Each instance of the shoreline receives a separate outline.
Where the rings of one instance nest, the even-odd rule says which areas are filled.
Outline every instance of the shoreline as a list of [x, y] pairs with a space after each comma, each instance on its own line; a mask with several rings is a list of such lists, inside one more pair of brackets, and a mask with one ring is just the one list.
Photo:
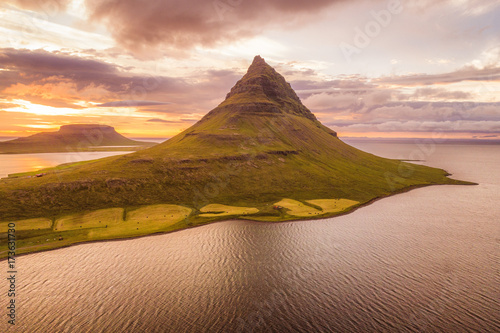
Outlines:
[[142, 146], [134, 147], [117, 147], [116, 149], [102, 148], [104, 149], [94, 148], [89, 149], [67, 150], [41, 151], [15, 152], [10, 152], [0, 151], [0, 155], [20, 155], [43, 154], [48, 154], [71, 153], [78, 153], [101, 152], [134, 152], [143, 149], [148, 146]]
[[[22, 256], [30, 255], [43, 252], [52, 251], [79, 245], [103, 242], [121, 241], [141, 238], [158, 235], [164, 235], [189, 229], [200, 227], [211, 224], [216, 223], [234, 221], [238, 221], [256, 223], [263, 223], [268, 224], [305, 221], [329, 219], [353, 213], [359, 209], [370, 205], [380, 200], [408, 192], [415, 189], [423, 188], [433, 186], [462, 186], [479, 185], [479, 183], [464, 181], [459, 181], [463, 184], [431, 184], [413, 185], [406, 187], [394, 192], [389, 195], [376, 197], [364, 203], [355, 206], [342, 212], [337, 213], [326, 216], [328, 213], [324, 216], [307, 218], [303, 217], [272, 221], [256, 220], [249, 218], [239, 218], [219, 219], [181, 228], [168, 231], [163, 231], [142, 235], [120, 238], [114, 238], [94, 240], [89, 240], [80, 242], [76, 242], [52, 248], [43, 249], [38, 251], [16, 254], [15, 257], [18, 258]], [[0, 262], [7, 261], [8, 257], [2, 255], [8, 253], [8, 250], [4, 252], [0, 252]]]

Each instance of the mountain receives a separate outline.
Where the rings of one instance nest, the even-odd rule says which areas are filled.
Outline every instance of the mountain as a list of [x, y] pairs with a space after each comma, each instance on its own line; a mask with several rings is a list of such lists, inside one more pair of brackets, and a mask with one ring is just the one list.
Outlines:
[[[57, 132], [45, 132], [4, 142], [0, 142], [0, 153], [30, 153], [91, 151], [108, 149], [114, 146], [151, 146], [152, 144], [148, 142], [142, 142], [129, 139], [118, 133], [111, 126], [94, 124], [75, 124], [61, 126]], [[99, 146], [105, 147], [107, 148], [99, 148]]]
[[[43, 177], [19, 177], [0, 180], [0, 214], [4, 221], [35, 218], [24, 223], [28, 229], [37, 223], [51, 223], [49, 229], [26, 232], [26, 238], [19, 237], [18, 245], [33, 249], [34, 244], [40, 242], [40, 248], [55, 247], [80, 241], [126, 237], [184, 228], [230, 217], [269, 221], [276, 221], [331, 216], [348, 212], [375, 199], [408, 190], [415, 187], [437, 184], [472, 184], [448, 178], [445, 170], [378, 157], [347, 145], [338, 138], [336, 132], [321, 124], [317, 119], [302, 103], [286, 80], [261, 58], [257, 56], [242, 79], [232, 88], [223, 102], [191, 127], [165, 142], [147, 149], [124, 155], [110, 157], [60, 169], [45, 170]], [[47, 238], [43, 232], [65, 240], [62, 244], [43, 245]]]

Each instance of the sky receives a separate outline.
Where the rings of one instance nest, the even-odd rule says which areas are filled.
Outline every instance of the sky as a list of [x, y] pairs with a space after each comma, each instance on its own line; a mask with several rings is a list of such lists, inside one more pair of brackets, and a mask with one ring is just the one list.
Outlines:
[[55, 131], [62, 125], [74, 123], [91, 123], [112, 125], [119, 132], [130, 137], [168, 138], [189, 127], [224, 100], [228, 91], [245, 73], [255, 55], [260, 55], [289, 81], [305, 105], [326, 125], [338, 132], [340, 137], [500, 139], [500, 2], [487, 0], [308, 0], [183, 0], [3, 0], [0, 6], [0, 137], [21, 137], [44, 131]]

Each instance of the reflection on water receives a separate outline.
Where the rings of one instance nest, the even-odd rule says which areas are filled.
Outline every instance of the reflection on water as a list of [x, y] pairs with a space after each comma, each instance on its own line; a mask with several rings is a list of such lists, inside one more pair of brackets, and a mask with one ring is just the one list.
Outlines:
[[0, 178], [6, 177], [8, 174], [33, 171], [49, 167], [53, 167], [65, 163], [71, 163], [101, 158], [105, 157], [130, 153], [130, 151], [115, 151], [111, 152], [83, 152], [61, 153], [48, 153], [26, 154], [0, 154]]
[[[441, 166], [459, 177], [479, 182], [480, 186], [439, 186], [423, 188], [382, 200], [343, 217], [282, 223], [223, 222], [173, 233], [136, 239], [87, 244], [19, 257], [18, 332], [374, 332], [498, 332], [500, 327], [499, 276], [500, 242], [498, 195], [500, 191], [500, 178], [495, 171], [500, 161], [500, 147], [449, 146], [441, 145], [428, 157], [426, 164]], [[407, 145], [392, 151], [406, 153], [415, 148]], [[0, 292], [5, 295], [6, 283], [1, 283]], [[365, 144], [366, 151], [380, 149]]]

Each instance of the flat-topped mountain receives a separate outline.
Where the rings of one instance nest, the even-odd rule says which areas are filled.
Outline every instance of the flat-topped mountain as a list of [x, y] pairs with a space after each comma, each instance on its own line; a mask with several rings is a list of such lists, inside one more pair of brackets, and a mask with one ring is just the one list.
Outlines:
[[57, 132], [45, 132], [4, 142], [0, 142], [0, 153], [34, 153], [57, 152], [87, 151], [92, 150], [103, 150], [98, 147], [112, 148], [114, 146], [150, 146], [153, 144], [146, 142], [142, 142], [129, 139], [118, 133], [111, 126], [94, 124], [73, 124], [71, 125], [63, 125]]
[[127, 237], [162, 231], [169, 231], [231, 217], [257, 220], [274, 221], [330, 216], [347, 212], [372, 200], [416, 187], [437, 184], [469, 184], [448, 178], [445, 170], [383, 158], [361, 151], [342, 142], [334, 131], [320, 123], [300, 100], [286, 80], [258, 55], [242, 79], [233, 87], [223, 102], [191, 127], [161, 144], [130, 154], [110, 157], [61, 169], [44, 170], [44, 177], [19, 177], [0, 180], [0, 214], [4, 220], [30, 218], [52, 220], [52, 232], [70, 243], [85, 240]]

